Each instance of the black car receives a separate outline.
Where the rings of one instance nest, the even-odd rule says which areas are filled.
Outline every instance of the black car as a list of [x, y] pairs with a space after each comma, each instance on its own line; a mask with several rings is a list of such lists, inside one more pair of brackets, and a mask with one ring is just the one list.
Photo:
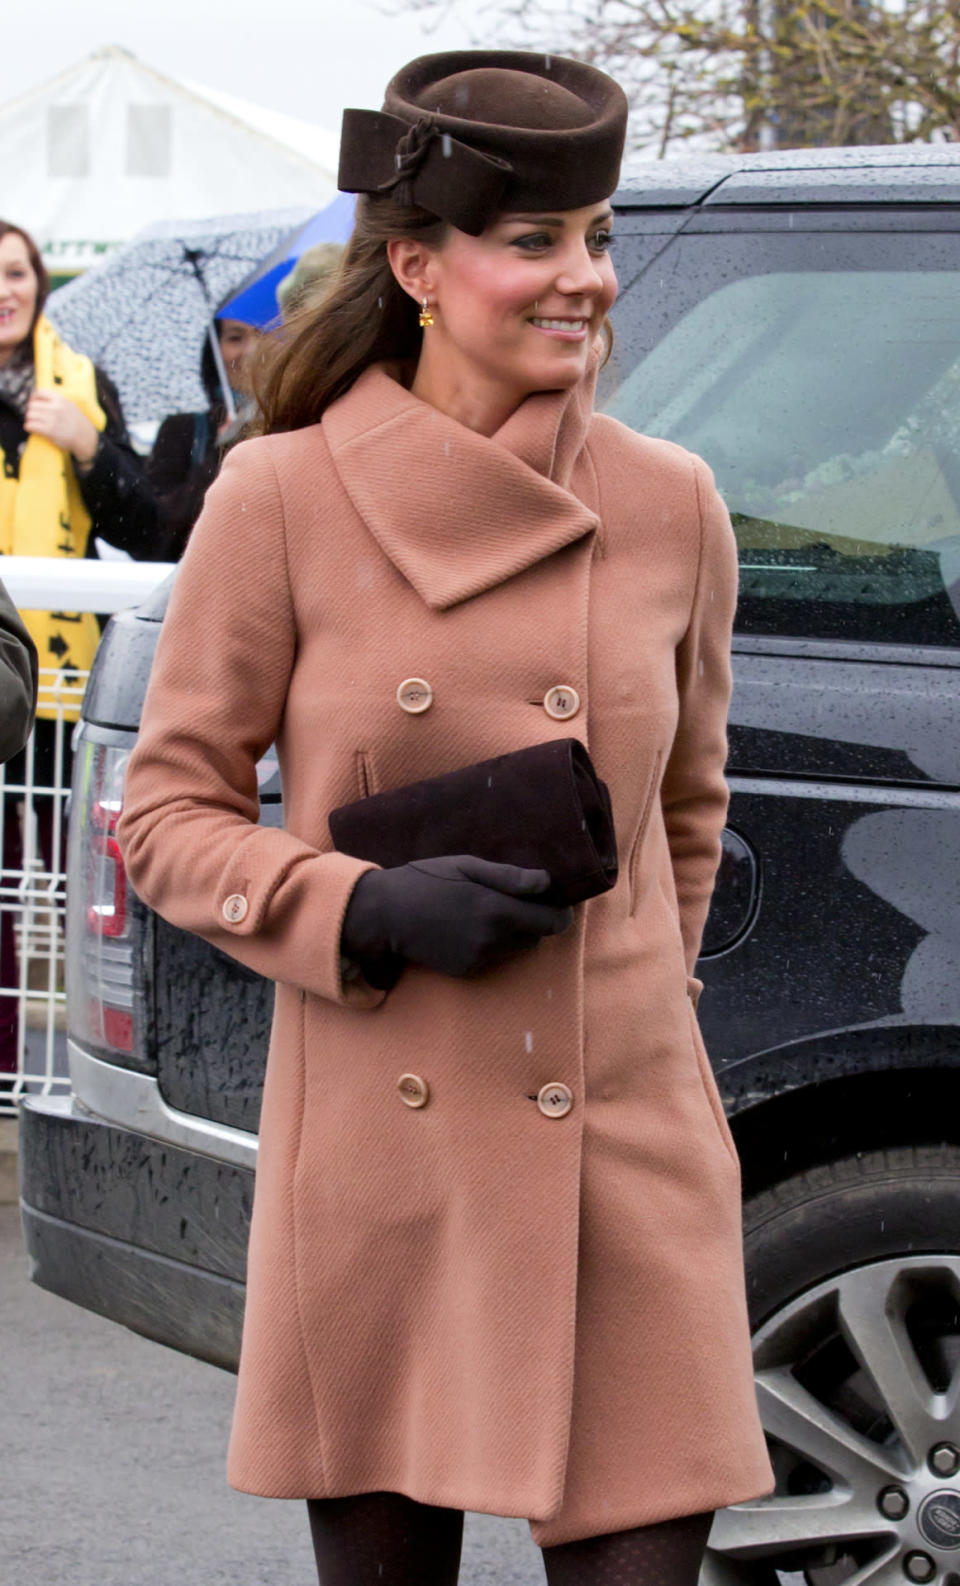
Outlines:
[[[724, 853], [701, 958], [703, 1027], [744, 1169], [746, 1255], [759, 1396], [779, 1483], [774, 1498], [724, 1511], [714, 1526], [706, 1571], [717, 1582], [768, 1586], [799, 1571], [815, 1586], [960, 1578], [960, 150], [944, 147], [809, 152], [638, 166], [616, 201], [619, 298], [601, 405], [637, 429], [679, 441], [710, 461], [733, 515], [742, 558], [729, 769], [732, 797]], [[21, 1124], [23, 1218], [36, 1282], [162, 1342], [232, 1369], [237, 1359], [257, 1125], [273, 989], [243, 967], [149, 913], [128, 888], [115, 835], [124, 777], [166, 599], [163, 589], [149, 604], [112, 620], [96, 661], [77, 741], [69, 849], [68, 998], [72, 1094], [24, 1102]], [[261, 763], [262, 821], [282, 820], [277, 766]]]

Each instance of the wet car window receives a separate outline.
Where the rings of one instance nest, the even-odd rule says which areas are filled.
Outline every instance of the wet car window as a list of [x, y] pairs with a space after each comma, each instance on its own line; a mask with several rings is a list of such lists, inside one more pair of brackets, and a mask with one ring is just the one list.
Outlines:
[[669, 438], [706, 457], [732, 513], [740, 550], [741, 588], [738, 628], [748, 632], [960, 646], [960, 237], [947, 234], [821, 234], [697, 235], [678, 238], [628, 286], [617, 312], [617, 349], [606, 378], [604, 409], [644, 433]]

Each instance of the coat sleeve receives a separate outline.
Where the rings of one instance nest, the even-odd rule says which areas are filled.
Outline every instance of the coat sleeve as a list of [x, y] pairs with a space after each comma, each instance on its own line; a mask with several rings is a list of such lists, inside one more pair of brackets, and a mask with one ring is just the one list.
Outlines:
[[339, 941], [342, 921], [354, 884], [372, 865], [335, 852], [321, 852], [289, 832], [258, 826], [257, 763], [279, 732], [296, 649], [295, 617], [288, 575], [281, 494], [264, 441], [237, 448], [210, 493], [179, 570], [152, 671], [139, 738], [130, 760], [118, 837], [130, 879], [144, 901], [176, 926], [193, 931], [260, 974], [347, 1005], [375, 1007], [384, 997], [360, 979], [342, 979]]
[[700, 518], [700, 554], [690, 620], [676, 657], [679, 714], [677, 730], [662, 782], [662, 802], [675, 881], [687, 971], [691, 977], [699, 949], [721, 852], [720, 841], [729, 798], [724, 772], [727, 750], [726, 721], [732, 683], [730, 655], [738, 576], [737, 546], [726, 507], [716, 489], [710, 469], [697, 457], [693, 461]]
[[0, 582], [0, 761], [6, 762], [23, 748], [33, 725], [37, 697], [38, 665], [36, 648], [5, 587]]

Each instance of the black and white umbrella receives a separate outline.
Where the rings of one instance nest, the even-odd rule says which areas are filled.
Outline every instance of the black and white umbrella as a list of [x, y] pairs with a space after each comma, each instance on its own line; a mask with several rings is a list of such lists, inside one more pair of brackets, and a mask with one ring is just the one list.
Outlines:
[[[105, 263], [51, 294], [46, 310], [59, 332], [76, 351], [86, 354], [117, 384], [127, 422], [131, 424], [155, 423], [170, 413], [201, 410], [209, 402], [200, 380], [200, 359], [216, 308], [284, 237], [301, 229], [314, 211], [298, 209], [156, 224], [111, 255]], [[219, 359], [219, 348], [212, 337], [215, 356]]]

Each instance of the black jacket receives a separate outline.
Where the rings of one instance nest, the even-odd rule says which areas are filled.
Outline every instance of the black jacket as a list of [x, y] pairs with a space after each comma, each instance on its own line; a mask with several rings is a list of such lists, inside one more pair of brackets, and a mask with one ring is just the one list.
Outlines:
[[[77, 474], [80, 492], [93, 523], [86, 555], [96, 557], [94, 540], [97, 536], [139, 560], [166, 560], [160, 539], [155, 498], [142, 463], [131, 446], [117, 391], [111, 380], [100, 369], [96, 370], [96, 394], [107, 420], [91, 469], [85, 474]], [[7, 477], [18, 477], [21, 452], [28, 438], [21, 415], [0, 396], [0, 440]]]
[[194, 524], [202, 508], [206, 491], [216, 476], [220, 460], [218, 431], [225, 417], [224, 406], [217, 401], [205, 414], [182, 413], [168, 416], [160, 427], [147, 468], [147, 475], [157, 501], [160, 537], [164, 548], [163, 559], [173, 561], [181, 557]]

